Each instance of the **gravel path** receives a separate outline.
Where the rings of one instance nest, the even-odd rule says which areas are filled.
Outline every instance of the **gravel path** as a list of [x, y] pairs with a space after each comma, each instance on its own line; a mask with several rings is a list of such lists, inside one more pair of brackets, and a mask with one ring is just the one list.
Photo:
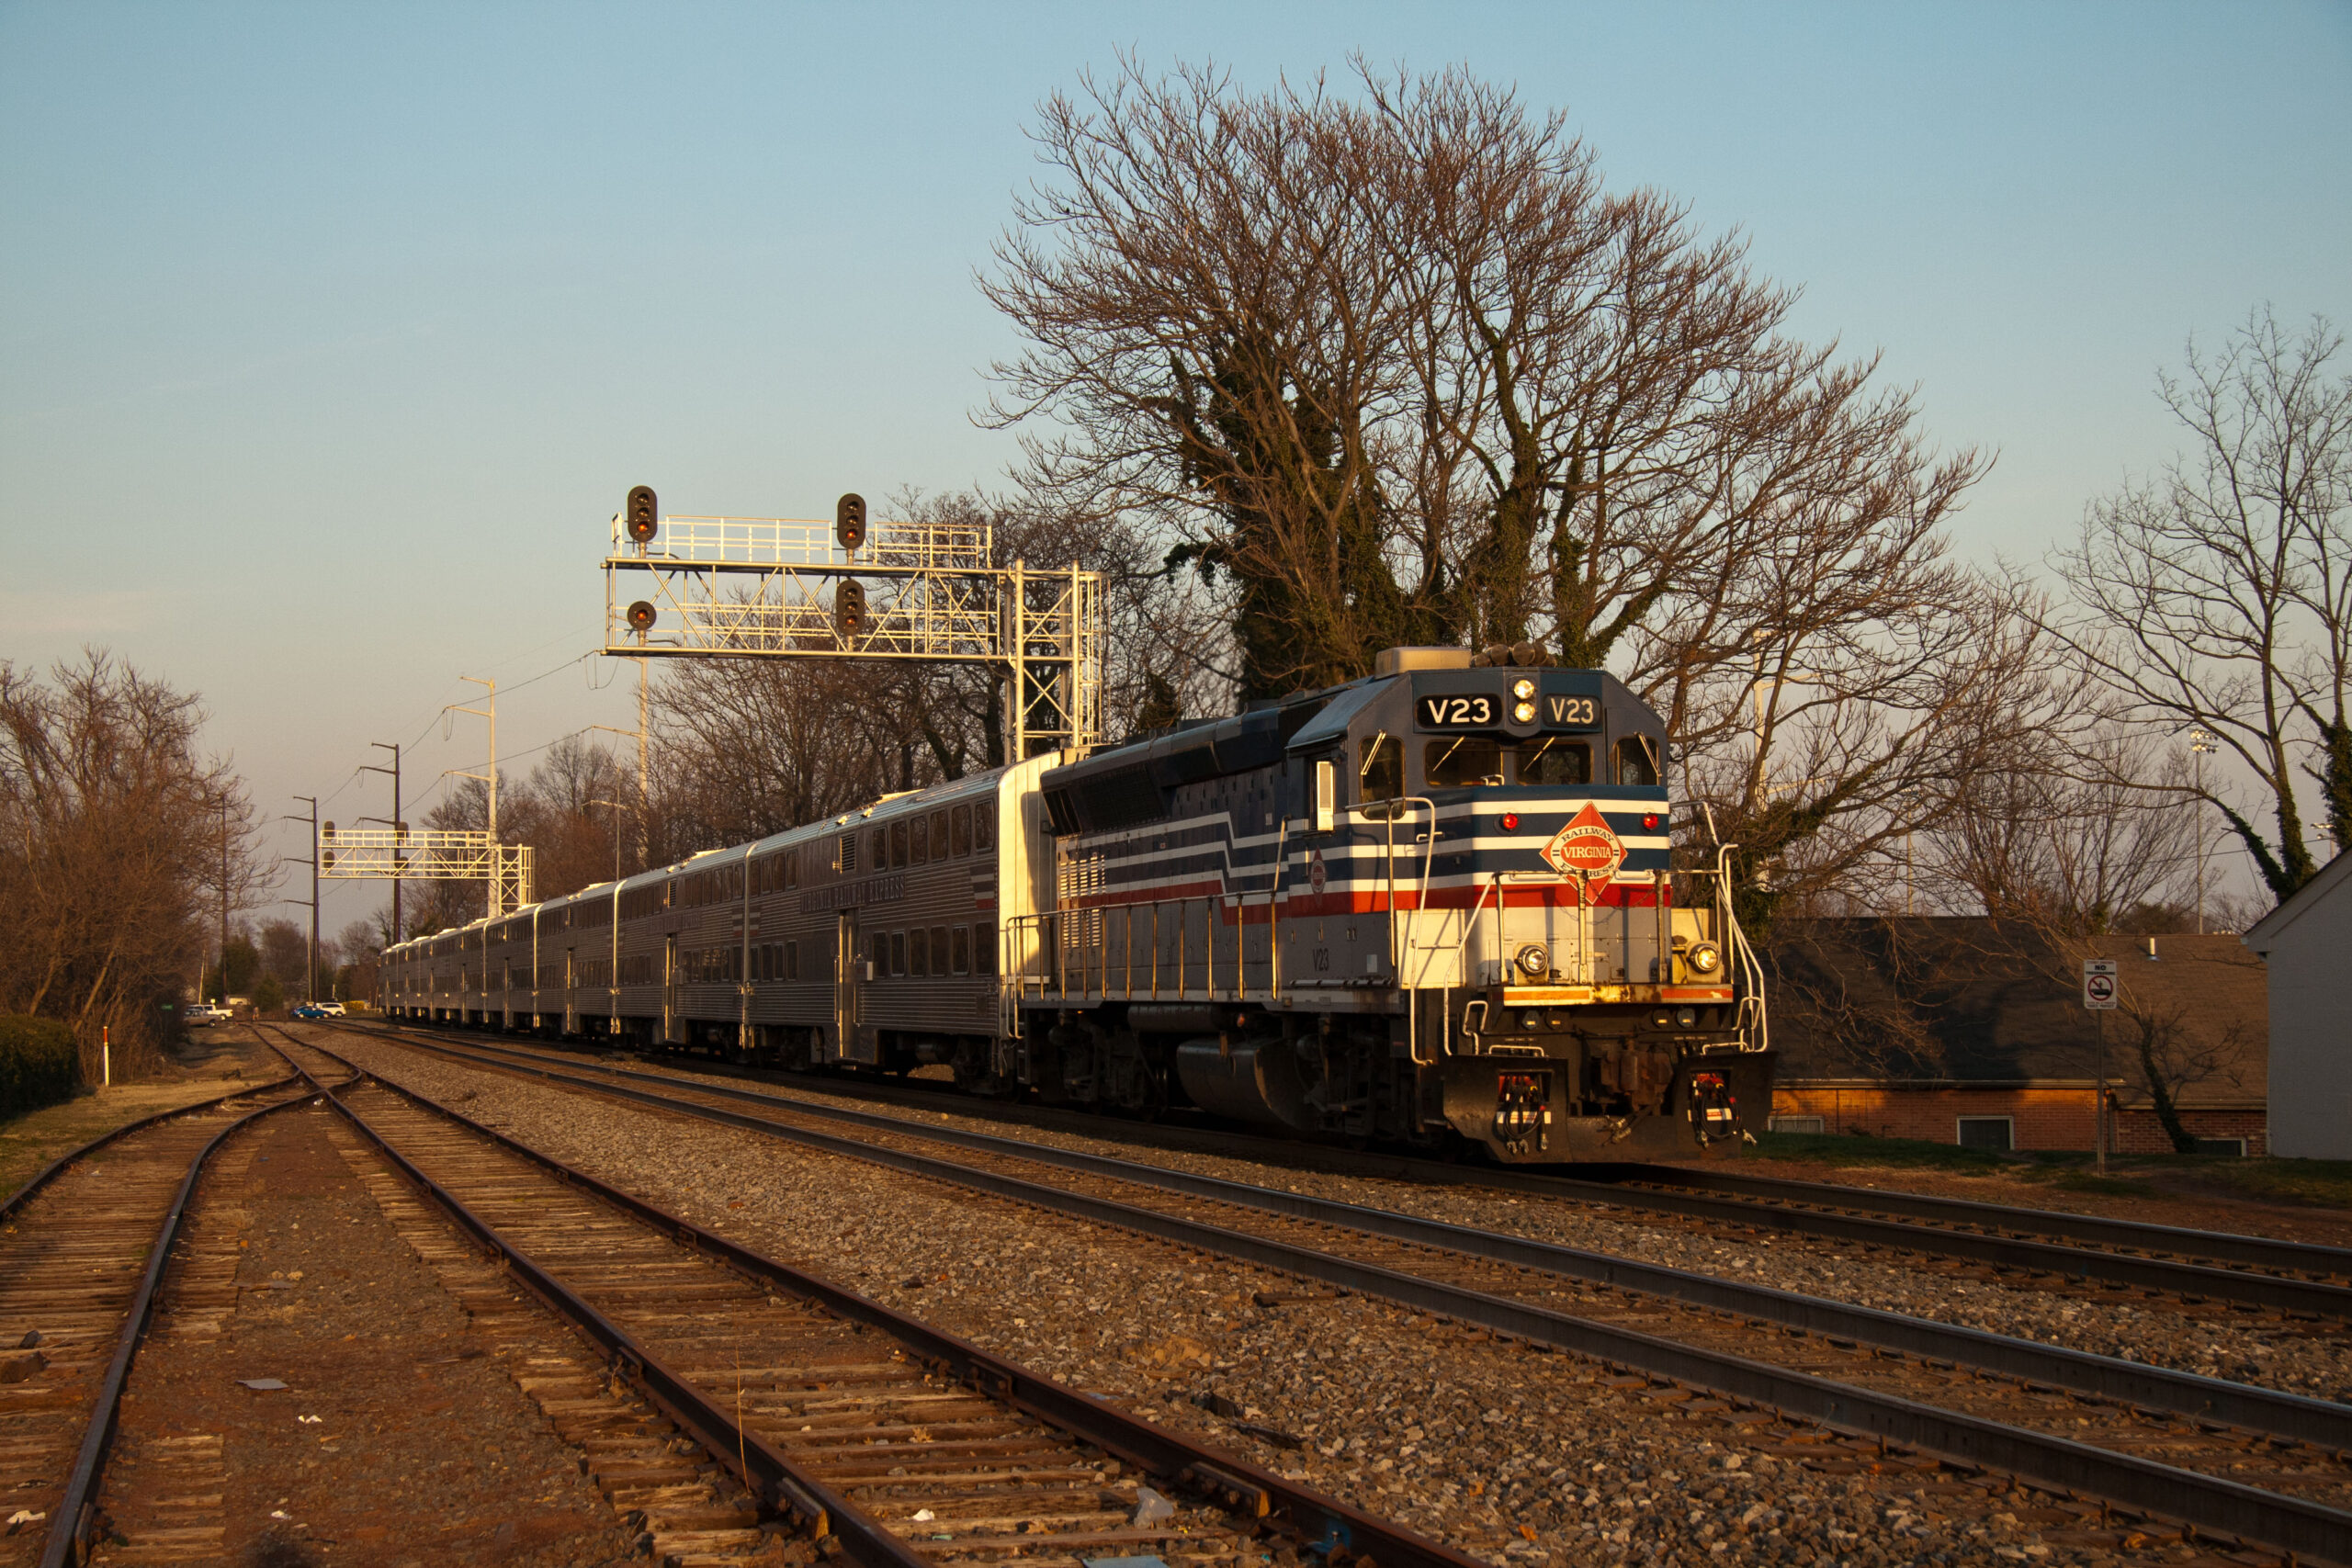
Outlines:
[[[1822, 1461], [1818, 1435], [1768, 1422], [1744, 1427], [1678, 1408], [1687, 1392], [1646, 1387], [1568, 1354], [1544, 1355], [1360, 1297], [1337, 1297], [1286, 1279], [790, 1145], [554, 1090], [346, 1036], [334, 1044], [371, 1068], [742, 1242], [876, 1296], [1073, 1385], [1126, 1400], [1146, 1417], [1186, 1428], [1367, 1508], [1411, 1524], [1496, 1564], [1551, 1568], [1590, 1562], [1883, 1564], [1922, 1562], [2198, 1561], [2190, 1548], [2154, 1541], [2125, 1555], [2050, 1500], [1839, 1450]], [[1304, 1448], [1276, 1448], [1233, 1420], [1295, 1436]]]
[[[933, 1111], [867, 1102], [858, 1108], [909, 1122], [923, 1122], [1376, 1207], [2105, 1355], [2345, 1403], [2352, 1403], [2352, 1338], [2340, 1325], [2299, 1323], [2208, 1306], [2196, 1309], [2120, 1292], [2086, 1299], [2029, 1280], [1968, 1280], [1918, 1267], [1917, 1260], [1897, 1253], [1865, 1254], [1849, 1243], [1811, 1236], [1747, 1233], [1731, 1238], [1694, 1224], [1634, 1215], [1608, 1205], [1424, 1186], [1411, 1181], [1335, 1174], [1012, 1124], [954, 1111]], [[745, 1088], [742, 1079], [680, 1070], [666, 1063], [639, 1063], [639, 1067], [728, 1088]], [[760, 1083], [760, 1091], [820, 1106], [838, 1102], [784, 1084]]]

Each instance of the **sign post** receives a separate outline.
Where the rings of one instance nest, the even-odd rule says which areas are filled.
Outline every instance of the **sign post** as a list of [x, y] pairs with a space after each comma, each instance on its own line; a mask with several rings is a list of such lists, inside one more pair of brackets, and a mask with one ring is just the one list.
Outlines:
[[[2098, 1014], [2117, 1008], [2118, 964], [2114, 960], [2092, 958], [2083, 962], [2082, 998], [2085, 1008]], [[2102, 1178], [2107, 1174], [2108, 1134], [2107, 1124], [2109, 1113], [2105, 1051], [2105, 1021], [2103, 1016], [2094, 1020], [2098, 1027], [2100, 1043], [2097, 1095], [2094, 1118], [2097, 1171]]]

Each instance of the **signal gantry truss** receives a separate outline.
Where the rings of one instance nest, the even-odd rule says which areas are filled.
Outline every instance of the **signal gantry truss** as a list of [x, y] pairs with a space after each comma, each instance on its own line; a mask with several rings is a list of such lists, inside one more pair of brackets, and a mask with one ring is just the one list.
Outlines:
[[1100, 742], [1104, 613], [1100, 575], [1075, 568], [1047, 572], [998, 563], [989, 525], [881, 521], [866, 531], [862, 500], [845, 495], [837, 523], [766, 518], [654, 515], [651, 492], [639, 486], [612, 525], [612, 547], [604, 562], [606, 588], [605, 656], [632, 658], [718, 657], [910, 660], [978, 664], [1001, 671], [1011, 684], [1004, 708], [1006, 756], [1016, 760], [1053, 747], [1087, 750]]
[[401, 879], [404, 881], [481, 881], [490, 885], [489, 909], [496, 917], [533, 901], [532, 850], [529, 846], [495, 842], [488, 832], [337, 828], [330, 822], [322, 826], [315, 849], [322, 879]]

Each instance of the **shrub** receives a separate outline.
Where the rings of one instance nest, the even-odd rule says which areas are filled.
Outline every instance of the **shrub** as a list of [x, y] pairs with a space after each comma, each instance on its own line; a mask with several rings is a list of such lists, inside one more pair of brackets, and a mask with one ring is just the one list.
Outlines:
[[255, 986], [252, 994], [252, 1003], [257, 1013], [264, 1014], [276, 1013], [286, 1006], [286, 995], [283, 987], [276, 977], [265, 976]]
[[78, 1062], [74, 1038], [66, 1025], [55, 1020], [24, 1016], [0, 1016], [0, 1119], [10, 1118], [73, 1097], [78, 1086]]

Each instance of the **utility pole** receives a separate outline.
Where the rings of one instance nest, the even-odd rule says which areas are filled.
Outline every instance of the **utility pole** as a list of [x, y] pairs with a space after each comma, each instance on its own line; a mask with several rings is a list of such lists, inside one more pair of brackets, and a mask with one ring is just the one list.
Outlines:
[[398, 945], [401, 935], [401, 879], [398, 871], [403, 860], [398, 842], [406, 833], [406, 825], [401, 819], [401, 748], [395, 743], [370, 743], [372, 748], [390, 750], [393, 759], [389, 768], [377, 765], [365, 765], [359, 770], [388, 773], [392, 782], [391, 818], [361, 818], [362, 821], [382, 822], [395, 833], [395, 844], [392, 859], [393, 874], [391, 880], [391, 928], [388, 945]]
[[[649, 671], [646, 660], [640, 660], [638, 664], [639, 675], [638, 698], [639, 724], [634, 733], [638, 754], [639, 799], [636, 807], [638, 825], [638, 863], [640, 870], [648, 865], [650, 859], [650, 721]], [[588, 727], [594, 730], [628, 737], [632, 733], [613, 726], [596, 725]]]
[[220, 806], [220, 866], [219, 931], [220, 953], [218, 970], [220, 1005], [226, 1010], [229, 993], [226, 976], [226, 946], [229, 932], [230, 855], [228, 823], [228, 803], [224, 800]]
[[287, 815], [283, 819], [308, 822], [311, 829], [309, 863], [311, 874], [310, 906], [311, 922], [306, 964], [305, 1001], [315, 1003], [320, 931], [319, 878], [319, 824], [317, 797], [298, 795], [290, 797], [309, 805], [311, 809], [307, 818]]
[[2205, 833], [2203, 814], [2202, 760], [2204, 755], [2216, 750], [2216, 738], [2200, 728], [2193, 728], [2188, 733], [2195, 773], [2197, 931], [2200, 935], [2205, 933]]
[[632, 809], [627, 803], [603, 798], [593, 798], [584, 803], [593, 806], [602, 806], [614, 809], [616, 814], [612, 820], [614, 845], [614, 881], [616, 886], [621, 880], [620, 830], [620, 818], [617, 813]]
[[451, 704], [444, 713], [464, 713], [486, 718], [488, 728], [488, 761], [486, 773], [477, 774], [456, 770], [458, 776], [479, 778], [485, 782], [487, 795], [487, 831], [491, 848], [491, 868], [487, 891], [487, 914], [493, 919], [503, 913], [499, 871], [495, 713], [495, 679], [459, 677], [463, 681], [486, 686], [485, 706], [479, 708]]

